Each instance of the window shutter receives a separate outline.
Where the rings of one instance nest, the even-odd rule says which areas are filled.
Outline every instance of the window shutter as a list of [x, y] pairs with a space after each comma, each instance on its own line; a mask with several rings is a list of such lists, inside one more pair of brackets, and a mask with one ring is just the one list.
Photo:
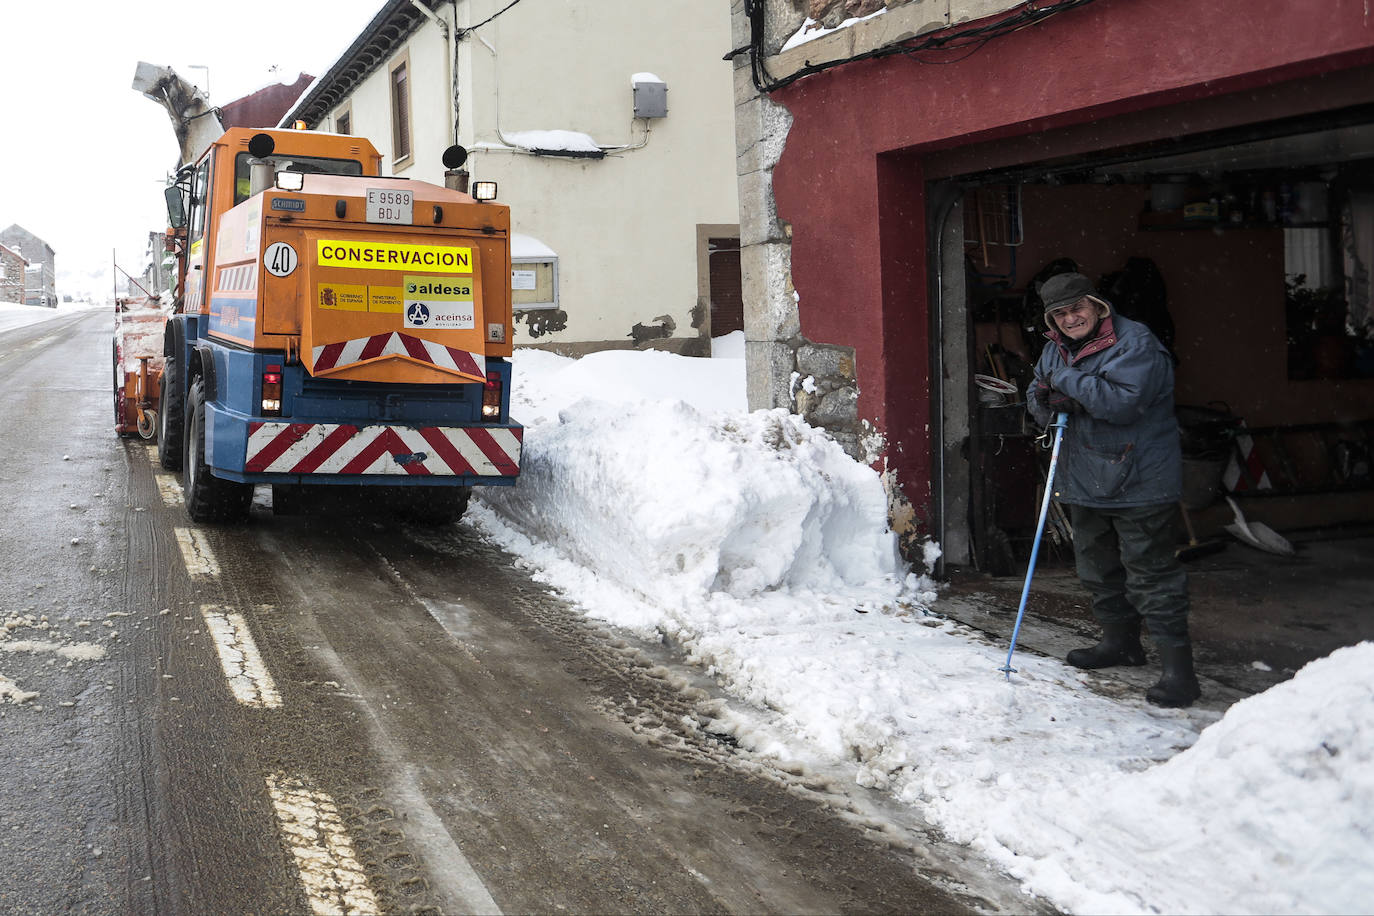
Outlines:
[[397, 160], [408, 158], [410, 154], [410, 122], [408, 100], [407, 67], [401, 63], [392, 73], [393, 115], [393, 158]]

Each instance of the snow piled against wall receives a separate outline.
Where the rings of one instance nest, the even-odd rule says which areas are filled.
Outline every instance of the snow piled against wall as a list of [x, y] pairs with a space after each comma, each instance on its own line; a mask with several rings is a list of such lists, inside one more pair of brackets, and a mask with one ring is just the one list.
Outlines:
[[[510, 523], [625, 588], [656, 601], [717, 592], [743, 597], [774, 589], [829, 589], [884, 583], [896, 594], [901, 570], [894, 537], [886, 528], [887, 500], [877, 473], [850, 460], [833, 440], [784, 411], [706, 413], [682, 401], [658, 399], [660, 385], [670, 374], [653, 371], [653, 356], [610, 352], [570, 361], [549, 377], [551, 354], [522, 354], [517, 360], [516, 393], [534, 385], [519, 369], [525, 361], [542, 362], [543, 387], [555, 386], [566, 404], [575, 391], [588, 394], [551, 414], [548, 399], [534, 417], [515, 415], [527, 424], [522, 472], [518, 488], [482, 491], [482, 498]], [[638, 381], [608, 392], [604, 380], [625, 377], [611, 367], [627, 360], [647, 364]], [[692, 361], [661, 354], [675, 385], [681, 386], [680, 372], [711, 368], [712, 360]], [[708, 406], [728, 399], [702, 391]]]

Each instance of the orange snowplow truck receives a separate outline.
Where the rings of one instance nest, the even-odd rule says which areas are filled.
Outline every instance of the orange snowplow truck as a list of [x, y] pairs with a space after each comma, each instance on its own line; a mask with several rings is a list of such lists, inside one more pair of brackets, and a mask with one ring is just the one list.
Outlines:
[[[461, 516], [473, 485], [514, 485], [520, 465], [523, 428], [509, 418], [512, 322], [509, 208], [494, 202], [495, 183], [476, 183], [475, 192], [379, 175], [380, 155], [365, 139], [307, 131], [230, 129], [179, 174], [166, 196], [179, 268], [175, 311], [165, 323], [156, 415], [159, 461], [166, 470], [181, 470], [186, 507], [195, 520], [228, 521], [247, 516], [255, 485], [272, 485], [274, 511], [292, 511], [320, 496], [360, 495], [359, 504], [386, 504], [424, 521], [448, 521]], [[466, 152], [453, 146], [443, 156], [452, 176], [462, 164]]]

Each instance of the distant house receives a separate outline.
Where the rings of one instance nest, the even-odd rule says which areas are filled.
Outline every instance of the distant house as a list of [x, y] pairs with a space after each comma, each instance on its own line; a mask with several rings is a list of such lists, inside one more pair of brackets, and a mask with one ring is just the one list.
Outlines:
[[301, 96], [314, 80], [313, 76], [301, 73], [293, 83], [276, 83], [219, 107], [220, 121], [225, 129], [236, 127], [269, 128], [276, 126], [284, 115]]
[[0, 232], [0, 244], [22, 255], [27, 262], [24, 302], [30, 305], [56, 307], [58, 299], [55, 290], [55, 253], [48, 244], [19, 225], [15, 224]]
[[0, 302], [5, 302], [23, 304], [25, 297], [25, 272], [28, 264], [23, 255], [0, 243]]
[[442, 152], [456, 141], [471, 152], [466, 167], [473, 179], [498, 181], [500, 201], [511, 206], [517, 344], [547, 346], [572, 354], [607, 348], [650, 347], [706, 354], [712, 334], [741, 329], [732, 75], [721, 54], [731, 47], [729, 3], [692, 0], [573, 0], [557, 4], [511, 4], [506, 0], [389, 0], [338, 60], [281, 120], [370, 139], [382, 153], [389, 173], [443, 183]]

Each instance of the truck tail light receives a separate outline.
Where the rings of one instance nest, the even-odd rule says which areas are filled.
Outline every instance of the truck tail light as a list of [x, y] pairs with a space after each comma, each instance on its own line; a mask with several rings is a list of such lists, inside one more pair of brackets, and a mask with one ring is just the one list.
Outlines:
[[483, 392], [482, 415], [484, 419], [499, 419], [501, 406], [502, 394], [501, 376], [497, 372], [488, 372]]
[[262, 389], [261, 414], [265, 416], [281, 416], [282, 384], [282, 366], [274, 364], [264, 366], [262, 377]]

